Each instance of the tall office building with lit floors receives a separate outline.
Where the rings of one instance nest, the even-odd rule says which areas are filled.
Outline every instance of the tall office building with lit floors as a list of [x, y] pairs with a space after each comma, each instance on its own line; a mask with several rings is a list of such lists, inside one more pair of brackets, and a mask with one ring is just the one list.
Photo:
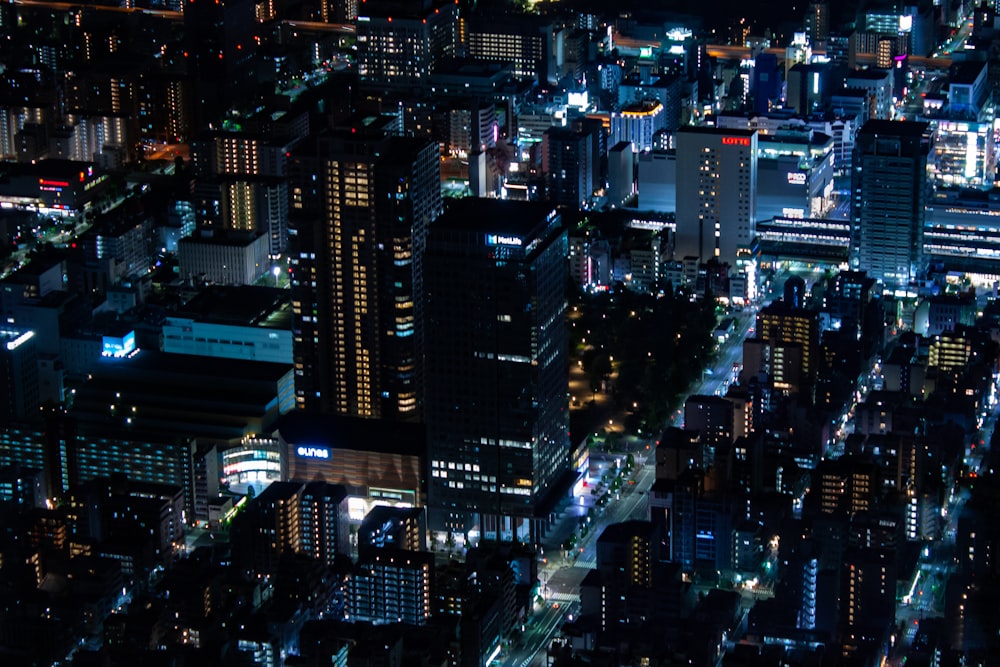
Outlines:
[[426, 389], [425, 410], [428, 433], [428, 514], [429, 528], [498, 539], [537, 543], [544, 533], [558, 500], [569, 489], [568, 377], [565, 302], [567, 239], [559, 212], [547, 204], [479, 199], [459, 200], [431, 225], [423, 265], [425, 269]]
[[421, 354], [420, 301], [422, 270], [420, 262], [428, 226], [442, 211], [438, 144], [424, 139], [388, 136], [382, 119], [363, 118], [318, 139], [316, 155], [297, 156], [291, 196], [296, 217], [291, 230], [290, 276], [293, 298], [293, 347], [296, 377], [296, 407], [316, 412], [401, 421], [420, 421]]
[[923, 268], [925, 205], [928, 193], [926, 168], [932, 142], [932, 133], [927, 122], [870, 120], [861, 128], [856, 139], [852, 170], [851, 229], [851, 267], [864, 271], [890, 289], [904, 288], [918, 277]]

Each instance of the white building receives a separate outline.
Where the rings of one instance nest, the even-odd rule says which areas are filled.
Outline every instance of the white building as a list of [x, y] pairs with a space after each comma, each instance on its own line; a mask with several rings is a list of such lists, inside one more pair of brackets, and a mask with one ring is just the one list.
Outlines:
[[609, 145], [615, 145], [623, 141], [632, 143], [633, 151], [638, 152], [651, 150], [653, 146], [653, 136], [657, 131], [666, 128], [666, 116], [663, 105], [658, 101], [651, 101], [647, 101], [627, 106], [620, 111], [611, 113]]
[[293, 360], [291, 330], [254, 325], [243, 326], [199, 321], [185, 317], [167, 317], [163, 325], [163, 352], [290, 364]]
[[250, 285], [260, 279], [269, 268], [269, 236], [262, 233], [255, 234], [229, 234], [224, 236], [196, 237], [183, 238], [178, 241], [178, 259], [181, 278], [204, 280], [208, 282], [227, 285]]
[[754, 237], [756, 225], [757, 132], [752, 130], [726, 130], [702, 127], [682, 127], [677, 134], [677, 200], [675, 258], [697, 257], [703, 262], [713, 258], [736, 267]]

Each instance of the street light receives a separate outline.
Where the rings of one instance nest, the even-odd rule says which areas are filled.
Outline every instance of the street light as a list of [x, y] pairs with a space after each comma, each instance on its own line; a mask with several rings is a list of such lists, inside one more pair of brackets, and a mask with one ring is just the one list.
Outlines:
[[272, 272], [274, 276], [275, 282], [275, 287], [278, 287], [278, 281], [281, 271], [280, 266], [276, 265], [272, 268]]

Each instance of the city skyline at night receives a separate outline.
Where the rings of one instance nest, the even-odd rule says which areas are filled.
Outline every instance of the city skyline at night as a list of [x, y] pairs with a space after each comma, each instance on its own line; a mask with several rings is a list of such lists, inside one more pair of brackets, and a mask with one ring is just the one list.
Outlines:
[[995, 427], [1000, 408], [1000, 120], [1000, 2], [713, 3], [485, 2], [422, 0], [129, 0], [119, 3], [0, 0], [0, 654], [3, 665], [217, 664], [247, 666], [552, 667], [991, 666], [1000, 643]]

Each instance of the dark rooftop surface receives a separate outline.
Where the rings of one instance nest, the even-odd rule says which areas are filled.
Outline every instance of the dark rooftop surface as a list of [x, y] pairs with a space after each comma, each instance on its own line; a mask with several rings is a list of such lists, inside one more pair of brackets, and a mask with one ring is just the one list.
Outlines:
[[198, 321], [247, 326], [262, 326], [272, 328], [289, 328], [291, 320], [290, 300], [291, 296], [290, 291], [266, 286], [211, 286], [202, 290], [192, 299], [177, 309], [176, 315], [180, 317], [189, 317]]
[[543, 228], [546, 218], [556, 207], [550, 203], [473, 198], [453, 200], [441, 216], [431, 224], [431, 234], [436, 230], [479, 231], [520, 236], [525, 237]]
[[311, 414], [300, 411], [293, 411], [281, 417], [278, 423], [278, 430], [285, 442], [316, 444], [338, 449], [369, 451], [415, 456], [422, 456], [426, 448], [426, 431], [424, 425], [412, 423], [398, 423], [334, 415]]
[[919, 137], [926, 133], [929, 126], [927, 122], [911, 121], [893, 121], [878, 119], [874, 119], [866, 121], [859, 131], [859, 135], [886, 134], [896, 136]]

